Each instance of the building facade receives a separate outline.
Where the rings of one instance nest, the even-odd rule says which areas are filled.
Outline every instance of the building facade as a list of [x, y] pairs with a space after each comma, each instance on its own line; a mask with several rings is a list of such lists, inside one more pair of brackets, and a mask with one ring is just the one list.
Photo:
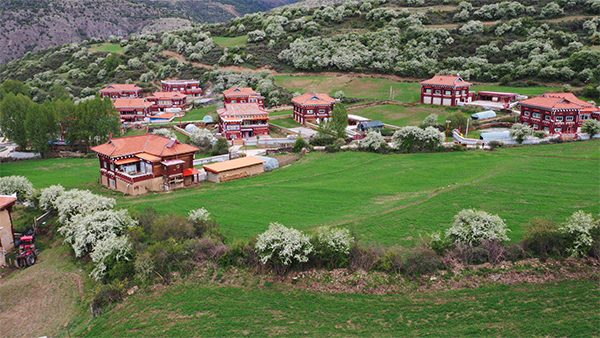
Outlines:
[[166, 92], [157, 92], [153, 93], [153, 95], [146, 98], [147, 101], [153, 103], [150, 107], [150, 112], [164, 112], [168, 109], [179, 109], [184, 110], [187, 105], [187, 95], [182, 93], [176, 92]]
[[454, 106], [462, 102], [465, 103], [472, 101], [473, 93], [470, 93], [470, 88], [472, 84], [463, 80], [459, 75], [435, 75], [433, 78], [420, 82], [421, 86], [421, 103], [437, 105]]
[[100, 94], [101, 98], [108, 97], [114, 100], [121, 98], [142, 98], [142, 88], [134, 84], [112, 84], [100, 90]]
[[595, 109], [593, 104], [579, 99], [573, 93], [545, 93], [543, 95], [520, 101], [521, 110], [520, 123], [530, 126], [533, 130], [541, 130], [551, 134], [577, 134], [583, 122], [587, 119], [592, 118], [591, 112]]
[[197, 182], [200, 173], [193, 165], [194, 155], [199, 149], [193, 146], [182, 143], [174, 139], [152, 134], [111, 139], [109, 142], [90, 148], [97, 154], [100, 165], [100, 183], [110, 189], [133, 195], [137, 195], [152, 191], [162, 191], [180, 188]]
[[193, 80], [162, 80], [161, 83], [163, 92], [175, 92], [184, 94], [191, 97], [196, 98], [202, 96], [202, 90], [199, 81]]
[[264, 171], [264, 165], [265, 161], [256, 157], [250, 156], [240, 158], [228, 161], [205, 165], [204, 168], [206, 172], [208, 181], [217, 183], [251, 176], [263, 173]]
[[145, 99], [141, 98], [136, 98], [132, 99], [128, 98], [119, 98], [114, 101], [115, 108], [120, 114], [122, 122], [132, 122], [143, 121], [145, 118], [150, 116], [151, 108], [153, 104]]
[[293, 118], [299, 123], [304, 124], [307, 122], [314, 122], [318, 123], [323, 121], [327, 121], [331, 116], [334, 106], [337, 102], [337, 100], [332, 98], [327, 94], [306, 93], [292, 99], [293, 107]]
[[265, 98], [251, 88], [246, 88], [234, 87], [227, 90], [223, 91], [224, 99], [224, 105], [226, 106], [232, 103], [257, 103], [260, 108], [264, 108], [264, 102]]
[[0, 267], [6, 265], [6, 254], [11, 251], [14, 247], [14, 231], [11, 214], [12, 208], [16, 202], [17, 198], [14, 196], [10, 196], [0, 195]]
[[223, 108], [217, 110], [219, 118], [219, 132], [228, 140], [233, 140], [251, 137], [269, 135], [269, 112], [267, 111], [256, 102], [250, 103], [232, 103], [228, 104]]

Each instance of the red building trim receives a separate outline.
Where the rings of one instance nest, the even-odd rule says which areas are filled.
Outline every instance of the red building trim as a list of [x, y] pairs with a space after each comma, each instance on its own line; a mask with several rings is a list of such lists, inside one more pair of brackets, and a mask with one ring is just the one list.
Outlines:
[[463, 80], [459, 75], [436, 75], [432, 78], [421, 82], [421, 103], [428, 104], [451, 106], [454, 106], [461, 102], [471, 102], [474, 94], [469, 91], [472, 84]]

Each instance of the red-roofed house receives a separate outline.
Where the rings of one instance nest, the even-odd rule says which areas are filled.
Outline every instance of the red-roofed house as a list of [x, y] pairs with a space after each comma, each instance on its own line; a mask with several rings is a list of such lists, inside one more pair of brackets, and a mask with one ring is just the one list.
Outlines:
[[433, 78], [420, 82], [421, 86], [421, 103], [448, 106], [454, 106], [461, 102], [471, 102], [473, 93], [469, 93], [470, 86], [473, 84], [463, 80], [459, 75], [435, 75]]
[[141, 121], [150, 116], [151, 107], [153, 106], [153, 102], [148, 101], [143, 98], [118, 98], [113, 103], [116, 109], [120, 113], [122, 121], [133, 122], [137, 121]]
[[98, 156], [100, 163], [101, 184], [111, 189], [132, 195], [144, 194], [148, 191], [159, 191], [175, 189], [197, 182], [199, 171], [193, 167], [194, 156], [199, 148], [165, 137], [152, 134], [142, 135], [112, 139], [108, 142], [91, 148]]
[[546, 93], [543, 95], [520, 101], [521, 109], [520, 123], [531, 126], [533, 130], [542, 130], [552, 134], [577, 134], [584, 120], [591, 118], [591, 112], [594, 108], [594, 104], [578, 99], [573, 93]]
[[12, 207], [15, 203], [17, 199], [15, 196], [0, 195], [0, 266], [6, 265], [5, 255], [14, 248], [14, 230], [11, 215]]
[[219, 117], [219, 131], [226, 139], [231, 140], [264, 135], [269, 135], [269, 112], [267, 111], [256, 102], [251, 103], [232, 103], [228, 104], [223, 108], [217, 110]]
[[173, 108], [178, 108], [182, 110], [186, 109], [187, 101], [187, 95], [182, 93], [176, 92], [156, 92], [151, 96], [147, 97], [146, 100], [154, 104], [150, 108], [150, 112], [164, 112], [168, 109]]
[[246, 88], [234, 87], [227, 90], [223, 91], [225, 107], [226, 106], [231, 103], [256, 103], [262, 108], [264, 108], [264, 100], [265, 98], [251, 88]]
[[320, 122], [330, 118], [334, 106], [337, 100], [332, 98], [327, 94], [306, 93], [292, 99], [294, 110], [293, 114], [296, 121], [302, 124], [306, 122]]
[[118, 98], [142, 98], [142, 88], [134, 84], [112, 84], [107, 87], [100, 90], [101, 98], [109, 97], [114, 100]]
[[163, 92], [176, 92], [184, 94], [193, 97], [200, 97], [202, 94], [202, 90], [199, 81], [193, 80], [162, 80], [161, 83]]

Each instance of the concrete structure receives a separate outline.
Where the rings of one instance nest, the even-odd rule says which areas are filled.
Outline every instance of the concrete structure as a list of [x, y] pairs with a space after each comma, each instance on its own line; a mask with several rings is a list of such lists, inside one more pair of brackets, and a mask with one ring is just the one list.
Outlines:
[[584, 120], [592, 117], [592, 111], [596, 110], [593, 104], [579, 99], [573, 93], [545, 93], [543, 95], [520, 101], [521, 109], [520, 123], [531, 126], [535, 130], [543, 130], [550, 134], [566, 134], [570, 135], [577, 134]]
[[142, 98], [117, 98], [114, 102], [115, 109], [120, 113], [122, 122], [130, 122], [143, 121], [145, 118], [150, 116], [151, 106], [154, 104]]
[[202, 90], [199, 81], [193, 80], [162, 80], [161, 83], [163, 92], [176, 92], [184, 94], [193, 98], [197, 98], [202, 96]]
[[264, 108], [264, 100], [265, 98], [251, 88], [246, 87], [242, 88], [238, 87], [234, 87], [227, 90], [223, 91], [224, 98], [224, 102], [225, 106], [231, 103], [257, 103], [259, 107]]
[[14, 230], [12, 222], [11, 213], [13, 205], [16, 203], [17, 198], [14, 196], [10, 196], [0, 195], [0, 266], [6, 265], [6, 260], [5, 255], [9, 252], [14, 248]]
[[146, 98], [147, 101], [153, 103], [150, 107], [150, 112], [164, 112], [168, 110], [166, 109], [171, 109], [175, 108], [181, 110], [185, 109], [187, 105], [187, 95], [182, 93], [176, 92], [156, 92], [150, 96]]
[[101, 184], [111, 189], [132, 195], [142, 194], [151, 191], [159, 191], [175, 189], [197, 182], [196, 177], [199, 172], [193, 168], [194, 155], [198, 151], [197, 147], [181, 143], [174, 139], [152, 134], [134, 136], [112, 139], [107, 143], [90, 148], [98, 155], [100, 164]]
[[260, 106], [256, 101], [252, 103], [229, 103], [223, 108], [217, 110], [219, 117], [219, 131], [223, 137], [229, 140], [233, 140], [257, 136], [264, 136], [269, 135], [269, 112]]
[[479, 112], [471, 115], [471, 118], [474, 120], [481, 120], [493, 118], [497, 117], [497, 115], [493, 110], [489, 110], [487, 111]]
[[100, 90], [101, 98], [109, 97], [114, 100], [121, 98], [142, 98], [142, 88], [134, 84], [112, 84]]
[[338, 101], [332, 98], [327, 94], [306, 93], [292, 99], [293, 107], [293, 118], [299, 123], [304, 124], [308, 122], [312, 123], [317, 122], [327, 121], [331, 116], [334, 106]]
[[231, 180], [247, 177], [263, 173], [264, 171], [264, 160], [252, 156], [249, 156], [227, 161], [203, 166], [207, 174], [207, 180], [213, 182], [225, 182]]
[[421, 86], [421, 103], [437, 105], [452, 106], [472, 101], [473, 93], [469, 92], [472, 83], [466, 82], [458, 75], [435, 75], [433, 78], [420, 82]]

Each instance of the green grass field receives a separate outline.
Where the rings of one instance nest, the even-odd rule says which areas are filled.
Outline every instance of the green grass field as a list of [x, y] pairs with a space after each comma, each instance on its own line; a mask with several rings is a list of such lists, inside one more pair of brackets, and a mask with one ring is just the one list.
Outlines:
[[285, 118], [283, 119], [269, 120], [269, 123], [286, 128], [291, 128], [300, 127], [301, 125], [292, 118]]
[[[188, 112], [182, 119], [182, 121], [199, 121], [203, 119], [206, 115], [211, 115], [215, 120], [217, 116], [216, 112], [217, 106], [215, 105], [209, 105], [200, 108], [194, 109]], [[173, 121], [177, 120], [178, 123], [178, 118]]]
[[368, 153], [346, 152], [333, 154], [311, 153], [292, 166], [250, 178], [219, 184], [206, 183], [200, 188], [177, 190], [170, 193], [151, 194], [135, 197], [123, 197], [98, 186], [98, 164], [96, 159], [38, 160], [2, 164], [0, 175], [25, 175], [38, 189], [60, 183], [69, 188], [90, 188], [117, 197], [119, 207], [141, 210], [152, 206], [162, 213], [174, 212], [184, 215], [194, 208], [206, 207], [218, 221], [229, 239], [250, 237], [265, 231], [269, 223], [275, 221], [303, 230], [310, 230], [320, 226], [343, 226], [349, 228], [365, 241], [385, 245], [413, 245], [421, 236], [448, 228], [454, 215], [464, 208], [479, 208], [501, 216], [511, 230], [509, 237], [514, 240], [523, 239], [523, 226], [537, 216], [560, 222], [579, 209], [596, 214], [600, 213], [600, 202], [598, 169], [600, 162], [599, 141], [591, 141], [502, 149], [492, 152], [479, 151], [404, 155], [380, 155]]
[[214, 42], [224, 48], [237, 47], [243, 46], [247, 43], [248, 39], [248, 35], [242, 35], [244, 36], [232, 37], [234, 38], [226, 37], [213, 37]]
[[[373, 120], [380, 120], [385, 123], [398, 126], [417, 125], [421, 124], [426, 117], [432, 113], [439, 115], [439, 122], [443, 124], [445, 120], [445, 116], [454, 112], [460, 112], [460, 110], [450, 110], [443, 106], [423, 105], [418, 105], [409, 107], [389, 104], [385, 104], [372, 107], [368, 107], [349, 111], [349, 114], [357, 115], [369, 118]], [[465, 116], [470, 116], [470, 114], [465, 114]]]
[[291, 110], [285, 110], [270, 112], [269, 115], [271, 117], [276, 116], [287, 115], [291, 115], [293, 114], [293, 110], [289, 109]]
[[[366, 100], [386, 100], [391, 99], [390, 88], [392, 88], [395, 100], [411, 103], [419, 102], [420, 98], [420, 86], [418, 82], [398, 82], [394, 80], [374, 78], [359, 78], [351, 76], [324, 76], [326, 75], [305, 76], [275, 75], [277, 84], [294, 92], [307, 92], [311, 91], [328, 93], [332, 95], [341, 89], [348, 97], [358, 98]], [[514, 92], [529, 96], [538, 95], [550, 91], [559, 91], [561, 88], [549, 87], [509, 87], [493, 85], [473, 85], [472, 90], [478, 91], [482, 90], [491, 91]]]
[[395, 295], [327, 294], [274, 286], [218, 287], [194, 283], [170, 286], [158, 292], [136, 294], [104, 315], [90, 320], [75, 336], [159, 336], [164, 337], [187, 336], [377, 336], [435, 336], [439, 337], [472, 336], [480, 337], [501, 336], [596, 336], [599, 328], [597, 314], [600, 309], [600, 291], [595, 281], [570, 281], [537, 285], [502, 285], [463, 290], [429, 292]]
[[124, 51], [124, 47], [121, 47], [119, 43], [113, 43], [105, 42], [107, 43], [103, 43], [96, 45], [90, 46], [90, 50], [92, 51], [107, 52], [114, 52], [122, 54]]

